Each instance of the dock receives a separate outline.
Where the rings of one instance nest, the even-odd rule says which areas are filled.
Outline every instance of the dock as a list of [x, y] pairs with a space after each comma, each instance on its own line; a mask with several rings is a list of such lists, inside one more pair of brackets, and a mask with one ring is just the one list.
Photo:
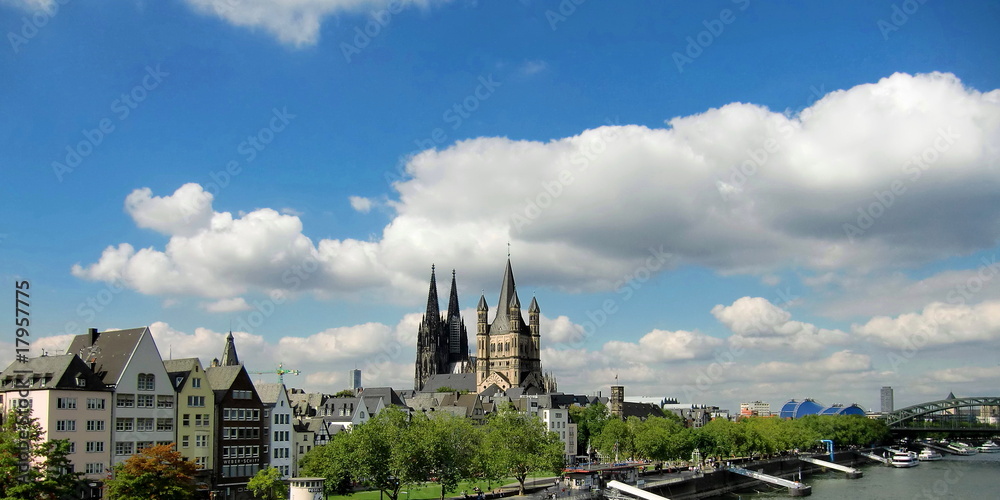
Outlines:
[[857, 453], [868, 458], [879, 462], [888, 465], [890, 464], [890, 460], [887, 458], [879, 456], [873, 453], [870, 453], [858, 450]]
[[954, 450], [947, 447], [929, 443], [923, 442], [916, 443], [916, 445], [933, 449], [942, 453], [949, 454], [957, 454]]
[[854, 479], [861, 478], [863, 474], [861, 470], [855, 468], [842, 465], [822, 460], [815, 458], [800, 456], [799, 459], [804, 462], [809, 463], [823, 467], [840, 471], [845, 472], [848, 479]]
[[730, 472], [742, 475], [788, 488], [790, 495], [794, 497], [807, 496], [811, 495], [811, 486], [805, 484], [797, 481], [793, 481], [738, 467], [731, 466], [724, 469]]
[[613, 480], [607, 483], [607, 486], [628, 494], [647, 500], [669, 500], [668, 498], [658, 495], [652, 493], [639, 488], [628, 485], [616, 480]]

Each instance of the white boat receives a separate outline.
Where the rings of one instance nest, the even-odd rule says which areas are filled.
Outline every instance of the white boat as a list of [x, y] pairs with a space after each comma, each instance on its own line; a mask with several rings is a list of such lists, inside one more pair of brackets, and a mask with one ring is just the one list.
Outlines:
[[937, 461], [943, 459], [943, 455], [932, 449], [928, 448], [924, 448], [918, 455], [918, 461]]
[[914, 467], [920, 464], [919, 463], [916, 453], [903, 450], [894, 450], [889, 464], [893, 467], [904, 468]]
[[974, 455], [977, 453], [976, 449], [962, 443], [950, 443], [947, 448], [953, 453], [957, 455], [968, 456]]
[[980, 453], [996, 453], [1000, 452], [1000, 447], [995, 443], [991, 441], [987, 441], [987, 442], [977, 448]]

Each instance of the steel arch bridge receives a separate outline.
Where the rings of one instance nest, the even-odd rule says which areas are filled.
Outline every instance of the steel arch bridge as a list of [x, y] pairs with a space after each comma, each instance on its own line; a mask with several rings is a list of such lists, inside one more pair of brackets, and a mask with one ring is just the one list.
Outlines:
[[903, 423], [921, 416], [946, 410], [966, 407], [989, 406], [1000, 406], [1000, 397], [966, 397], [941, 400], [919, 404], [896, 410], [885, 415], [885, 421], [890, 428], [898, 428]]

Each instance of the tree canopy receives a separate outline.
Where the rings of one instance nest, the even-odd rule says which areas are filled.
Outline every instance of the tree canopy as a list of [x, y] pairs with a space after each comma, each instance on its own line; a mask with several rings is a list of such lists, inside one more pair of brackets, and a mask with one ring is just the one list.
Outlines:
[[192, 461], [184, 460], [180, 453], [173, 449], [173, 444], [148, 447], [115, 466], [113, 478], [106, 483], [108, 498], [112, 500], [187, 500], [193, 498], [196, 488], [194, 477], [198, 466]]
[[[81, 485], [81, 473], [70, 472], [70, 463], [67, 457], [69, 453], [69, 440], [45, 440], [43, 431], [37, 419], [32, 417], [30, 408], [18, 413], [12, 407], [4, 416], [0, 432], [0, 500], [27, 500], [72, 497]], [[20, 469], [23, 462], [32, 464], [25, 471]]]

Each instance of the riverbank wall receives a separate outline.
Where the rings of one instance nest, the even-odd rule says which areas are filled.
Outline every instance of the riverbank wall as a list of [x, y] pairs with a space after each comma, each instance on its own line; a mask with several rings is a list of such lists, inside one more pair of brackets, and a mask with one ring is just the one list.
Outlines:
[[[698, 500], [722, 495], [733, 492], [751, 490], [773, 490], [782, 488], [762, 481], [721, 470], [717, 470], [692, 477], [674, 480], [667, 480], [662, 483], [655, 481], [646, 490], [673, 500]], [[793, 480], [826, 470], [819, 466], [801, 461], [796, 457], [783, 457], [774, 459], [746, 463], [739, 466], [782, 478]], [[852, 451], [844, 451], [835, 454], [835, 462], [842, 465], [855, 466], [871, 463], [868, 459]], [[829, 461], [829, 455], [809, 455], [822, 460]], [[844, 474], [840, 472], [831, 471], [832, 474]]]

